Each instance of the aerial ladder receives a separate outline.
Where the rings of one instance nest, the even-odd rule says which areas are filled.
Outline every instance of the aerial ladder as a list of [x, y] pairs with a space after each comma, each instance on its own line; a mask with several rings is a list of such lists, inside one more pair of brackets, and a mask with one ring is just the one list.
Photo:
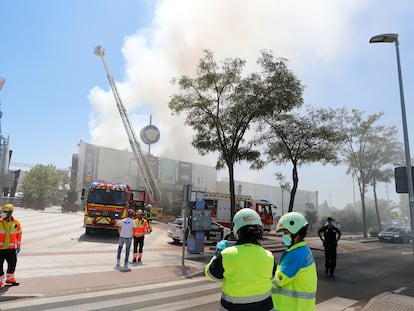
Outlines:
[[124, 126], [127, 133], [132, 151], [136, 159], [140, 169], [141, 170], [145, 188], [148, 194], [151, 201], [159, 202], [161, 198], [161, 192], [152, 172], [151, 168], [147, 160], [145, 155], [144, 155], [136, 134], [127, 115], [127, 112], [121, 100], [115, 83], [112, 75], [109, 69], [109, 67], [105, 59], [105, 51], [102, 46], [97, 45], [94, 51], [94, 55], [101, 57], [105, 68], [108, 80], [115, 98], [116, 104], [118, 109]]

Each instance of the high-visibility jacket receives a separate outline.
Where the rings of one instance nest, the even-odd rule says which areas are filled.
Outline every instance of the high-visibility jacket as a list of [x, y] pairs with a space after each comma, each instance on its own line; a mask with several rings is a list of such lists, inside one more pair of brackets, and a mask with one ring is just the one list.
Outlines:
[[12, 217], [10, 221], [4, 219], [0, 219], [0, 249], [10, 249], [21, 248], [22, 231], [20, 222], [16, 219]]
[[275, 266], [273, 254], [259, 245], [246, 243], [225, 248], [218, 257], [214, 258], [205, 266], [205, 275], [207, 279], [214, 281], [222, 280], [221, 310], [239, 310], [240, 304], [245, 305], [243, 310], [273, 310], [271, 297], [272, 279]]
[[315, 310], [317, 285], [317, 274], [316, 267], [313, 255], [311, 251], [307, 245], [306, 241], [301, 241], [290, 248], [281, 255], [276, 270], [275, 276], [273, 280], [272, 295], [274, 306], [277, 311], [304, 310], [308, 311]]
[[153, 230], [152, 229], [150, 225], [149, 225], [147, 220], [143, 218], [141, 219], [137, 219], [139, 218], [135, 219], [135, 224], [136, 226], [134, 230], [134, 236], [137, 237], [141, 237]]

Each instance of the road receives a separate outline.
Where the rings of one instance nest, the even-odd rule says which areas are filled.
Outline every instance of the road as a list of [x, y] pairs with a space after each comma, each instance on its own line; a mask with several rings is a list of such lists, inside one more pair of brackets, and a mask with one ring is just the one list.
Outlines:
[[[138, 267], [132, 266], [132, 272], [122, 273], [113, 270], [118, 237], [114, 234], [96, 234], [86, 237], [82, 223], [82, 213], [62, 214], [58, 208], [52, 208], [42, 211], [16, 208], [15, 215], [22, 222], [24, 234], [22, 251], [19, 257], [16, 275], [22, 286], [10, 288], [0, 293], [0, 310], [129, 310], [187, 310], [202, 311], [217, 310], [220, 294], [220, 284], [206, 281], [200, 274], [195, 273], [190, 277], [181, 277], [177, 267], [181, 267], [182, 246], [171, 242], [166, 233], [167, 224], [155, 223], [153, 233], [145, 238], [144, 264]], [[412, 248], [410, 244], [385, 244], [377, 242], [361, 243], [359, 239], [344, 238], [340, 243], [336, 279], [325, 277], [323, 265], [323, 254], [318, 238], [310, 236], [308, 240], [316, 259], [319, 277], [317, 300], [317, 310], [359, 310], [373, 297], [385, 291], [399, 290], [401, 293], [414, 296], [414, 280]], [[185, 263], [186, 271], [201, 272], [205, 262], [209, 259], [211, 251], [207, 245], [205, 254], [197, 255], [186, 254]], [[272, 235], [267, 235], [264, 244], [267, 248], [272, 249], [276, 258], [280, 255], [280, 242]], [[143, 284], [141, 277], [148, 274], [153, 284]], [[176, 272], [167, 279], [168, 270]], [[48, 279], [54, 285], [46, 287]]]

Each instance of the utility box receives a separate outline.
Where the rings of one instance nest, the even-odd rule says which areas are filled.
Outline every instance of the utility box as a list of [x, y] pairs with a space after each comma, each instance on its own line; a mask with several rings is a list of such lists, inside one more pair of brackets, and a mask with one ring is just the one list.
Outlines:
[[196, 254], [203, 253], [204, 251], [204, 232], [192, 232], [194, 233], [190, 233], [187, 242], [187, 252], [192, 254]]
[[205, 231], [209, 231], [211, 228], [211, 215], [210, 210], [206, 209], [206, 205], [204, 199], [204, 193], [198, 192], [196, 194], [196, 201], [191, 204], [190, 216], [189, 220], [190, 232], [189, 236], [187, 240], [187, 251], [190, 253], [204, 253], [204, 239]]

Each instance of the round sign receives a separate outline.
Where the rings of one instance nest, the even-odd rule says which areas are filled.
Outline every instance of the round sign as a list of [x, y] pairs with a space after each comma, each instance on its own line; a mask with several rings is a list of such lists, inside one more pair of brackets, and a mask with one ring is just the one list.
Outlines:
[[140, 136], [142, 140], [145, 144], [152, 144], [157, 143], [160, 137], [160, 132], [158, 128], [156, 126], [152, 125], [146, 125], [140, 132]]

